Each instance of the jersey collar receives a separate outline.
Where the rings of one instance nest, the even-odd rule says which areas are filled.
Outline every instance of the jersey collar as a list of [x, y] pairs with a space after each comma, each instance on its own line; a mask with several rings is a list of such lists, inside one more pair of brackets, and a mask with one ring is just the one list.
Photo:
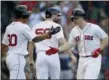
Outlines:
[[79, 31], [84, 32], [90, 25], [90, 23], [87, 23], [85, 27], [83, 29], [79, 28], [79, 25], [78, 27]]

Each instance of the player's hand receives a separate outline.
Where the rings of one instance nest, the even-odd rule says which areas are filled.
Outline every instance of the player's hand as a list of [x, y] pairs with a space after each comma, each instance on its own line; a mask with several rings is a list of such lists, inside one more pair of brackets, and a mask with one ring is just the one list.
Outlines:
[[31, 70], [33, 70], [35, 66], [34, 67], [34, 62], [33, 61], [29, 61], [29, 65]]
[[96, 49], [96, 50], [92, 52], [92, 57], [97, 58], [101, 52], [102, 52], [100, 48]]
[[48, 55], [56, 54], [59, 50], [59, 49], [51, 47], [49, 47], [51, 48], [47, 50], [46, 53]]
[[50, 29], [50, 31], [48, 33], [51, 35], [53, 35], [59, 32], [61, 29], [59, 26], [55, 28], [53, 28], [53, 25]]
[[29, 63], [30, 69], [31, 70], [33, 79], [36, 80], [37, 79], [36, 74], [36, 69], [33, 61]]

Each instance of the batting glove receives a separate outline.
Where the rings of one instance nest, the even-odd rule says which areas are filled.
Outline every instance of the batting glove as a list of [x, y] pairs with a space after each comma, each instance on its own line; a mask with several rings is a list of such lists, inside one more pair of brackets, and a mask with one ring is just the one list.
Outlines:
[[103, 51], [99, 48], [97, 49], [94, 51], [93, 50], [92, 57], [94, 57], [95, 58], [99, 56], [99, 54]]
[[46, 53], [48, 55], [57, 54], [55, 53], [59, 52], [59, 49], [51, 47], [49, 47], [51, 48], [47, 50]]
[[59, 26], [55, 28], [53, 28], [53, 25], [50, 29], [50, 31], [48, 33], [51, 35], [53, 35], [59, 32], [61, 29]]

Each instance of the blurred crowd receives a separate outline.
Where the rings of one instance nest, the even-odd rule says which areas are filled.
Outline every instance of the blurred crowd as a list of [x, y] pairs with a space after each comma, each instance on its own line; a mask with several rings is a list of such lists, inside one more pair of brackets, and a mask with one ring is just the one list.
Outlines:
[[[64, 34], [67, 40], [68, 40], [69, 34], [71, 30], [74, 26], [70, 19], [70, 15], [71, 15], [73, 10], [77, 8], [84, 10], [86, 15], [85, 18], [88, 22], [91, 22], [100, 25], [100, 26], [109, 36], [108, 26], [109, 28], [109, 8], [108, 1], [20, 1], [16, 1], [10, 2], [12, 1], [1, 1], [1, 33], [2, 37], [4, 33], [7, 25], [11, 22], [12, 22], [13, 18], [13, 10], [15, 6], [20, 4], [29, 6], [28, 7], [28, 10], [32, 11], [31, 16], [29, 17], [28, 26], [29, 24], [30, 28], [33, 28], [34, 25], [44, 20], [45, 18], [44, 10], [45, 12], [46, 8], [53, 7], [57, 9], [59, 9], [62, 14], [61, 19], [58, 23], [62, 25], [64, 32]], [[75, 79], [76, 75], [77, 67], [78, 64], [73, 64], [68, 54], [66, 52], [62, 54], [60, 54], [61, 70], [61, 74], [60, 78], [63, 79]], [[102, 66], [100, 74], [98, 78], [100, 79], [104, 79], [108, 78], [109, 80], [109, 49], [108, 51], [109, 46], [107, 47], [106, 47], [103, 53]], [[2, 74], [2, 79], [7, 79], [9, 77], [9, 73], [7, 69], [6, 64], [3, 59], [1, 67]], [[74, 55], [78, 58], [79, 58], [78, 54], [78, 50], [76, 47], [73, 51]], [[28, 68], [28, 63], [26, 66], [25, 72], [30, 72], [30, 70]], [[30, 73], [26, 74], [29, 75]]]

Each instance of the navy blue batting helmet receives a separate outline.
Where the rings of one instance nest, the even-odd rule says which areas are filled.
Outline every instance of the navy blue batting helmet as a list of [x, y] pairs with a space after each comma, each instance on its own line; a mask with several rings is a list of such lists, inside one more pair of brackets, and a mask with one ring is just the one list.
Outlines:
[[28, 18], [29, 16], [29, 11], [28, 11], [26, 6], [24, 5], [20, 5], [16, 7], [15, 8], [14, 10], [15, 18]]
[[85, 17], [85, 12], [81, 9], [76, 9], [72, 12], [71, 19], [73, 19], [77, 17]]
[[54, 8], [48, 8], [45, 13], [46, 18], [51, 18], [51, 17], [53, 14], [58, 15], [60, 16], [61, 14], [59, 10]]

